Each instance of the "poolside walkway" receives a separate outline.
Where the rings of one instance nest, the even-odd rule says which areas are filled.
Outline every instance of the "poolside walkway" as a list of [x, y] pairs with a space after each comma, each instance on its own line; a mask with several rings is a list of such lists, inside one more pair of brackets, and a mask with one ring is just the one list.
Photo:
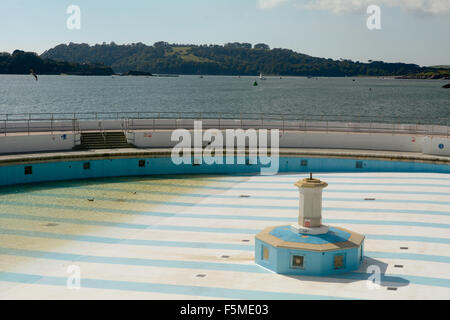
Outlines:
[[[70, 150], [66, 151], [14, 154], [0, 155], [0, 165], [7, 165], [25, 163], [48, 162], [67, 160], [88, 160], [118, 158], [131, 157], [171, 157], [172, 148], [125, 148], [123, 149], [108, 149], [94, 150], [74, 151]], [[279, 148], [279, 156], [312, 157], [366, 159], [377, 160], [412, 161], [440, 164], [450, 164], [450, 157], [429, 155], [425, 155], [421, 153], [407, 152], [366, 150], [348, 149], [323, 149], [301, 148]]]

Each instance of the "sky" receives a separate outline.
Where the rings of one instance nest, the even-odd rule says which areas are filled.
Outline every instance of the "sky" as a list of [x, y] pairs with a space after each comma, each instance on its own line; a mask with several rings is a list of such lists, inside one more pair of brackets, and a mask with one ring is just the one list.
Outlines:
[[[11, 52], [18, 49], [40, 53], [59, 44], [72, 42], [93, 44], [113, 41], [118, 44], [142, 42], [148, 44], [160, 41], [172, 43], [205, 44], [223, 44], [230, 42], [266, 43], [273, 48], [285, 48], [317, 57], [351, 59], [355, 61], [381, 60], [389, 62], [403, 62], [424, 65], [450, 65], [450, 0], [130, 0], [126, 1], [98, 0], [0, 0], [0, 51]], [[71, 4], [80, 7], [80, 29], [67, 29], [67, 21], [71, 15], [66, 11]], [[377, 5], [380, 9], [379, 19], [381, 29], [369, 30], [367, 20], [373, 15], [366, 10], [371, 5]]]

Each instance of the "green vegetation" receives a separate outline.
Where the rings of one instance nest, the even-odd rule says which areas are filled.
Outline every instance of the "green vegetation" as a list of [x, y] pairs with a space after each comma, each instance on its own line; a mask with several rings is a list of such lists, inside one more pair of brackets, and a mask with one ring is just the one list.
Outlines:
[[165, 54], [167, 56], [175, 56], [180, 58], [184, 61], [189, 62], [205, 63], [209, 63], [214, 62], [208, 58], [204, 58], [196, 56], [190, 52], [190, 47], [175, 47], [170, 51], [166, 51]]
[[36, 53], [17, 50], [12, 53], [12, 55], [8, 53], [0, 53], [0, 74], [29, 74], [31, 69], [37, 74], [58, 74], [81, 75], [109, 75], [113, 74], [113, 70], [109, 67], [98, 64], [89, 64], [71, 63], [40, 58]]
[[441, 65], [437, 66], [431, 66], [431, 68], [438, 69], [450, 69], [450, 65]]
[[267, 75], [300, 76], [333, 76], [337, 77], [350, 76], [396, 76], [431, 71], [433, 68], [422, 68], [415, 64], [387, 63], [380, 61], [372, 61], [368, 63], [354, 62], [350, 60], [336, 60], [313, 57], [286, 49], [271, 49], [268, 45], [260, 43], [253, 46], [249, 43], [230, 43], [223, 46], [217, 45], [198, 45], [170, 44], [166, 42], [158, 42], [151, 46], [140, 43], [135, 43], [128, 45], [117, 45], [113, 43], [90, 46], [86, 44], [78, 44], [72, 43], [68, 45], [62, 44], [41, 54], [43, 58], [80, 63], [99, 63], [109, 66], [119, 73], [124, 73], [131, 70], [161, 74], [200, 74], [223, 75], [256, 75], [261, 72]]
[[397, 78], [406, 79], [449, 79], [450, 81], [450, 69], [433, 69], [430, 71], [423, 72], [411, 74], [404, 76], [403, 76]]
[[154, 76], [151, 73], [147, 72], [140, 71], [136, 71], [130, 70], [129, 72], [121, 74], [123, 75], [121, 76]]

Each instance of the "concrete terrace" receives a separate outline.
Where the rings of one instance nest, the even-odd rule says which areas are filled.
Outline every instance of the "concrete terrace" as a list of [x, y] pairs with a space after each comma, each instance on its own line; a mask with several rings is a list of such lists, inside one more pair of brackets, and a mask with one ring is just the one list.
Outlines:
[[[53, 182], [0, 188], [0, 299], [7, 299], [307, 299], [448, 299], [450, 292], [450, 175], [434, 173], [324, 173], [315, 175], [330, 184], [324, 191], [324, 222], [366, 235], [364, 264], [357, 272], [325, 278], [305, 277], [290, 277], [274, 274], [254, 264], [254, 235], [266, 227], [295, 223], [298, 213], [298, 189], [292, 185], [306, 173], [286, 173], [271, 177], [254, 175], [200, 176], [160, 176], [107, 178], [78, 181]], [[72, 265], [81, 267], [81, 290], [66, 289], [67, 268]], [[2, 156], [1, 162], [34, 161], [52, 161], [51, 157], [60, 157], [64, 154]], [[374, 265], [382, 271], [380, 288], [370, 290], [366, 280], [372, 275], [367, 268]], [[344, 151], [355, 157], [359, 151], [302, 150], [311, 153], [334, 154], [341, 157]], [[81, 157], [105, 154], [104, 150], [75, 153]], [[373, 156], [388, 158], [392, 153], [368, 151]], [[407, 153], [407, 157], [431, 157]], [[448, 163], [448, 157], [438, 160]], [[147, 151], [128, 150], [133, 153]], [[126, 150], [114, 150], [120, 154]]]
[[[36, 152], [5, 154], [0, 154], [0, 165], [8, 165], [26, 163], [36, 163], [66, 161], [77, 160], [84, 160], [144, 157], [171, 157], [172, 148], [121, 148], [119, 149], [111, 149], [72, 151], [73, 150], [49, 152]], [[450, 157], [434, 155], [428, 155], [417, 152], [386, 151], [355, 149], [329, 149], [307, 148], [279, 148], [279, 155], [289, 157], [338, 158], [362, 159], [371, 160], [385, 160], [443, 164], [450, 164]]]

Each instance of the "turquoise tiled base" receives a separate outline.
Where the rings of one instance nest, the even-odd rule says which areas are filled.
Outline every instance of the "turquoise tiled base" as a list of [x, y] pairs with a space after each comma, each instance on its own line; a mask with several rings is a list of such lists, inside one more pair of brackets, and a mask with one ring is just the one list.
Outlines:
[[[295, 275], [318, 276], [322, 276], [346, 273], [357, 270], [360, 266], [362, 262], [364, 253], [363, 254], [364, 240], [359, 247], [345, 248], [335, 250], [327, 250], [321, 251], [286, 247], [286, 243], [281, 247], [277, 247], [269, 243], [256, 238], [255, 241], [255, 262], [259, 265], [280, 274]], [[334, 228], [330, 228], [330, 234], [315, 236], [302, 237], [302, 235], [295, 234], [287, 227], [277, 227], [270, 234], [284, 241], [288, 240], [292, 243], [305, 244], [319, 244], [336, 243], [348, 240], [348, 234], [342, 231], [338, 233], [334, 232]], [[335, 256], [342, 256], [343, 262], [341, 267], [335, 268]], [[303, 261], [303, 266], [295, 266], [294, 261], [294, 257], [302, 257]], [[340, 238], [340, 233], [344, 236], [345, 240]], [[264, 250], [268, 250], [268, 252], [264, 256]]]

